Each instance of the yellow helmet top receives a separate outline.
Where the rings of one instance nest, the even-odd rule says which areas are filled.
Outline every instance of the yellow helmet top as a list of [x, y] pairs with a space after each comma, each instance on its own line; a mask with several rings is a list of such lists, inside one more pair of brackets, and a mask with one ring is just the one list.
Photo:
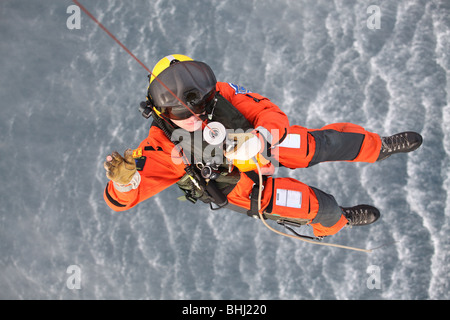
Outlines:
[[169, 55], [161, 59], [154, 67], [150, 78], [149, 85], [153, 82], [153, 81], [159, 74], [170, 66], [172, 62], [177, 60], [180, 61], [193, 61], [193, 59], [187, 56], [180, 54], [172, 54], [174, 55]]

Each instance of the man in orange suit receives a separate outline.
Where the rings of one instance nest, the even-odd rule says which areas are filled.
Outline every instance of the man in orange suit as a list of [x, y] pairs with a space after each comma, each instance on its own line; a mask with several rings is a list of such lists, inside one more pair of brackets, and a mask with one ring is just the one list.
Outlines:
[[[141, 105], [144, 116], [154, 118], [149, 133], [136, 149], [125, 151], [123, 156], [116, 152], [107, 156], [104, 164], [109, 180], [104, 195], [106, 203], [115, 211], [127, 210], [174, 184], [178, 184], [186, 199], [194, 203], [199, 200], [210, 204], [212, 209], [227, 208], [252, 216], [281, 221], [286, 221], [300, 225], [309, 224], [317, 237], [333, 235], [347, 225], [358, 226], [371, 224], [380, 217], [380, 212], [373, 206], [363, 205], [347, 208], [340, 207], [333, 196], [323, 191], [291, 178], [272, 177], [274, 166], [282, 166], [292, 169], [309, 167], [325, 161], [374, 162], [383, 160], [393, 154], [409, 152], [418, 148], [423, 141], [419, 133], [405, 132], [388, 137], [382, 137], [350, 122], [331, 124], [319, 129], [310, 129], [295, 125], [290, 125], [287, 116], [269, 99], [232, 83], [217, 82], [214, 73], [208, 65], [183, 55], [170, 55], [160, 60], [152, 71], [147, 94], [147, 101]], [[259, 185], [258, 173], [255, 162], [259, 164], [264, 175], [263, 186]], [[257, 196], [263, 187], [260, 204]]]

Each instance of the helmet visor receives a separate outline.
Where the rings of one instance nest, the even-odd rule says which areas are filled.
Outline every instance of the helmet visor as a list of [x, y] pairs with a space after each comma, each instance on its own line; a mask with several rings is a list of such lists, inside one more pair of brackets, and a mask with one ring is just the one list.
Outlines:
[[192, 61], [183, 61], [174, 64], [160, 73], [150, 85], [148, 89], [148, 96], [152, 99], [155, 106], [159, 108], [181, 106], [180, 100], [184, 103], [194, 105], [198, 103], [213, 90], [215, 90], [217, 81], [210, 67], [206, 64], [202, 62]]
[[209, 93], [206, 97], [197, 103], [193, 104], [188, 102], [187, 105], [189, 109], [184, 106], [166, 107], [162, 107], [160, 112], [164, 116], [172, 120], [184, 120], [190, 118], [194, 114], [199, 115], [203, 113], [214, 103], [215, 91]]

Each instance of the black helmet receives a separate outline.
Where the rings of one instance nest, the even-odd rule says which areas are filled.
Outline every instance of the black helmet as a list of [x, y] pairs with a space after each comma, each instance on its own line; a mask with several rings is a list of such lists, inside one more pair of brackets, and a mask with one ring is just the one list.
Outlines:
[[[205, 63], [191, 60], [181, 61], [173, 58], [168, 66], [156, 76], [156, 78], [151, 77], [150, 83], [148, 89], [148, 98], [157, 113], [174, 120], [179, 120], [186, 119], [192, 116], [192, 112], [199, 114], [203, 113], [209, 105], [213, 102], [216, 91], [216, 85], [217, 81], [211, 68]], [[190, 109], [189, 111], [186, 106]]]

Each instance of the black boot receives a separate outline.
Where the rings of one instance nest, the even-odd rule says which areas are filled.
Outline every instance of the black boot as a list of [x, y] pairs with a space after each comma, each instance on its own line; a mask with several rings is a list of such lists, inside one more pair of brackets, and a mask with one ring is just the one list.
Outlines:
[[348, 222], [348, 226], [359, 226], [371, 224], [378, 220], [380, 216], [379, 210], [372, 206], [368, 205], [357, 205], [357, 206], [346, 208], [340, 207], [343, 211], [343, 215], [347, 218]]
[[387, 158], [391, 155], [397, 153], [405, 153], [413, 151], [420, 147], [423, 140], [421, 135], [415, 132], [403, 132], [387, 137], [381, 137], [382, 142], [381, 151], [377, 161], [383, 160]]

